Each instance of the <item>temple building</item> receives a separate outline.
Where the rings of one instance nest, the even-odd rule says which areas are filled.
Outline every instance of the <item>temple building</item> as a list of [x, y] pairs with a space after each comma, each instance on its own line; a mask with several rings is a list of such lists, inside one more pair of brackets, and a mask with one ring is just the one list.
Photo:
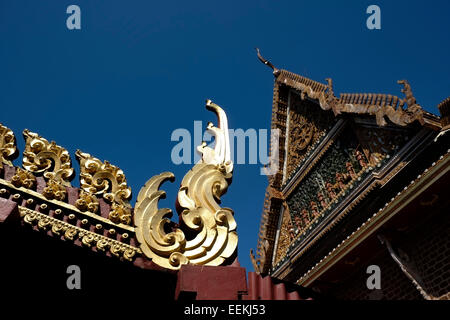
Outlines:
[[[334, 93], [332, 80], [321, 83], [276, 67], [257, 52], [259, 59], [273, 70], [274, 82], [271, 127], [280, 131], [278, 172], [269, 178], [256, 253], [250, 252], [254, 268], [261, 275], [266, 275], [310, 289], [325, 298], [354, 300], [377, 299], [389, 300], [406, 299], [429, 300], [450, 299], [450, 200], [448, 196], [450, 179], [450, 98], [438, 105], [441, 115], [437, 116], [424, 110], [415, 99], [410, 84], [405, 80], [398, 81], [403, 95], [363, 93], [343, 93], [338, 96]], [[372, 285], [373, 278], [379, 276], [378, 284]]]
[[[233, 173], [227, 118], [224, 110], [209, 100], [205, 106], [217, 116], [218, 127], [211, 123], [207, 129], [215, 138], [214, 148], [203, 144], [197, 148], [203, 157], [182, 178], [174, 208], [179, 216], [178, 224], [171, 220], [172, 209], [159, 207], [158, 201], [165, 197], [164, 184], [175, 179], [170, 171], [154, 175], [141, 187], [134, 205], [130, 204], [131, 192], [124, 172], [116, 165], [79, 150], [74, 155], [79, 164], [79, 187], [71, 184], [77, 174], [72, 165], [72, 155], [62, 146], [26, 129], [22, 132], [25, 143], [21, 164], [14, 162], [19, 153], [15, 133], [4, 124], [0, 124], [0, 287], [11, 296], [40, 296], [42, 292], [85, 294], [94, 297], [113, 296], [112, 303], [121, 303], [121, 297], [143, 297], [148, 300], [226, 300], [421, 299], [434, 300], [450, 298], [450, 231], [448, 187], [450, 180], [450, 97], [439, 104], [440, 117], [427, 112], [418, 104], [407, 80], [400, 80], [403, 97], [384, 94], [334, 94], [332, 80], [321, 83], [275, 67], [258, 53], [259, 59], [272, 69], [275, 76], [271, 127], [279, 131], [279, 142], [272, 145], [271, 155], [278, 154], [278, 171], [269, 178], [256, 254], [250, 252], [255, 272], [247, 272], [239, 263], [237, 255], [238, 229], [233, 210], [221, 205], [220, 199], [231, 185]], [[71, 270], [81, 269], [81, 286], [69, 286]]]

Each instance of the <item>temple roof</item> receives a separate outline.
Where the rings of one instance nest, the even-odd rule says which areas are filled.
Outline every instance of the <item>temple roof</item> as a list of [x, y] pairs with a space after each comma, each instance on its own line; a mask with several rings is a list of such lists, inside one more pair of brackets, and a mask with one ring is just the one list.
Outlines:
[[[443, 117], [441, 118], [424, 110], [416, 101], [408, 81], [404, 80], [397, 81], [403, 88], [404, 98], [389, 94], [359, 93], [341, 93], [338, 98], [333, 91], [333, 80], [326, 79], [327, 83], [322, 83], [285, 70], [276, 68], [271, 62], [263, 58], [257, 48], [258, 59], [272, 69], [275, 79], [272, 112], [272, 129], [279, 129], [280, 133], [278, 173], [269, 177], [269, 185], [266, 192], [257, 248], [256, 256], [251, 252], [251, 257], [255, 270], [264, 274], [271, 271], [274, 261], [280, 262], [280, 257], [274, 257], [280, 240], [280, 227], [292, 230], [294, 222], [282, 217], [290, 210], [287, 200], [309, 173], [317, 164], [330, 147], [334, 144], [338, 136], [347, 126], [345, 114], [355, 119], [351, 121], [361, 123], [361, 130], [374, 136], [383, 135], [391, 136], [392, 142], [397, 153], [405, 142], [393, 143], [397, 139], [404, 135], [404, 139], [426, 140], [438, 135], [443, 129], [445, 116], [443, 111], [448, 105], [448, 98], [439, 105]], [[303, 124], [296, 125], [295, 121], [307, 121], [301, 114], [297, 119], [292, 120], [292, 99], [289, 92], [294, 92], [298, 103], [302, 104], [307, 114], [311, 113], [314, 108], [323, 112], [332, 114], [336, 120], [327, 122], [326, 127], [317, 131], [318, 137], [310, 137], [309, 148], [302, 148], [302, 160], [289, 165], [289, 159], [293, 152], [289, 146], [293, 143], [298, 144], [300, 140], [291, 141], [290, 132], [304, 126]], [[354, 176], [360, 181], [368, 181], [368, 176], [376, 176], [374, 181], [362, 190], [357, 201], [349, 202], [339, 216], [341, 220], [349, 212], [378, 185], [387, 183], [397, 172], [401, 171], [406, 162], [389, 160], [389, 154], [385, 154], [382, 161], [369, 159], [369, 150], [360, 150], [361, 158], [365, 152], [367, 166]], [[388, 164], [397, 168], [390, 173], [377, 174], [370, 171], [374, 165], [383, 167]], [[306, 244], [302, 242], [308, 248], [336, 224], [332, 223], [321, 233], [316, 236]], [[351, 182], [340, 192], [348, 195], [348, 186], [355, 187], [360, 183]], [[419, 135], [420, 128], [425, 128], [429, 138]], [[343, 199], [336, 203], [336, 208], [343, 207]], [[362, 123], [361, 117], [369, 119], [366, 125]], [[299, 234], [293, 238], [300, 241]], [[272, 144], [271, 153], [276, 152]], [[279, 243], [286, 249], [286, 244]], [[289, 234], [283, 236], [289, 238]]]
[[257, 48], [258, 59], [266, 65], [273, 69], [276, 83], [288, 86], [301, 92], [303, 98], [307, 97], [318, 101], [318, 105], [324, 110], [332, 110], [336, 116], [343, 113], [376, 115], [376, 120], [378, 125], [383, 126], [387, 125], [386, 118], [396, 125], [404, 126], [416, 121], [420, 123], [437, 129], [441, 129], [440, 118], [426, 111], [417, 103], [412, 91], [411, 87], [407, 80], [400, 80], [396, 82], [404, 87], [401, 91], [405, 96], [403, 99], [391, 94], [361, 93], [341, 93], [339, 97], [336, 97], [333, 89], [333, 81], [330, 77], [326, 79], [327, 83], [325, 84], [294, 73], [292, 72], [274, 67], [272, 63], [262, 57]]
[[[232, 264], [236, 258], [238, 237], [236, 231], [237, 225], [231, 209], [221, 208], [219, 195], [224, 195], [232, 179], [233, 165], [231, 160], [227, 118], [224, 110], [208, 99], [205, 106], [218, 117], [218, 128], [211, 123], [207, 129], [215, 138], [214, 148], [203, 144], [197, 148], [203, 157], [186, 174], [182, 180], [176, 203], [176, 209], [180, 215], [180, 224], [169, 220], [172, 212], [169, 208], [158, 208], [158, 201], [165, 196], [165, 192], [159, 189], [164, 182], [174, 180], [174, 175], [168, 171], [154, 176], [140, 189], [134, 208], [130, 203], [132, 191], [127, 182], [125, 174], [119, 167], [78, 150], [74, 153], [80, 165], [79, 179], [80, 188], [71, 185], [75, 173], [69, 152], [63, 147], [27, 129], [23, 131], [25, 146], [21, 167], [14, 167], [12, 161], [19, 155], [15, 136], [12, 130], [0, 124], [0, 200], [11, 205], [16, 204], [17, 210], [11, 209], [8, 214], [17, 215], [22, 224], [65, 241], [71, 241], [78, 246], [84, 246], [142, 267], [160, 270], [178, 270], [185, 264], [216, 266]], [[183, 232], [189, 232], [189, 238]]]

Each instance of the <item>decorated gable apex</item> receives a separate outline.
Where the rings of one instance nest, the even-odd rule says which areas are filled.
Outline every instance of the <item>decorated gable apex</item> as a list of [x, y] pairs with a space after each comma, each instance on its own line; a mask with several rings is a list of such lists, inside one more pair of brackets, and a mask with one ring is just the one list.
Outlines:
[[285, 70], [278, 69], [260, 55], [258, 49], [258, 59], [273, 70], [275, 76], [271, 127], [280, 131], [278, 172], [270, 177], [263, 212], [256, 256], [251, 255], [255, 269], [263, 274], [276, 271], [287, 259], [291, 252], [298, 250], [305, 253], [309, 247], [331, 229], [333, 225], [351, 211], [355, 205], [373, 189], [384, 185], [409, 162], [404, 158], [425, 141], [430, 141], [442, 127], [440, 118], [423, 110], [414, 97], [409, 83], [405, 80], [397, 81], [402, 87], [403, 98], [388, 94], [359, 93], [334, 95], [332, 79], [326, 79], [326, 84], [315, 81]]

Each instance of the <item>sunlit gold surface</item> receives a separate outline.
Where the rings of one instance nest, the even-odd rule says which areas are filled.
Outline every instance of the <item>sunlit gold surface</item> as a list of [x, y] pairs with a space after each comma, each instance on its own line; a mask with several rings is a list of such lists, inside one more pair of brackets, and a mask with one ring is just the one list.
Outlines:
[[71, 164], [71, 159], [67, 150], [54, 142], [50, 142], [36, 133], [24, 129], [23, 134], [25, 141], [25, 150], [23, 154], [23, 168], [36, 175], [43, 175], [46, 180], [46, 186], [41, 193], [48, 199], [54, 199], [62, 201], [66, 198], [66, 190], [65, 186], [70, 186], [70, 181], [74, 175], [74, 171]]
[[[10, 189], [14, 192], [23, 192], [31, 196], [40, 201], [45, 201], [52, 204], [52, 206], [57, 208], [54, 213], [58, 215], [62, 213], [62, 210], [66, 210], [70, 212], [74, 212], [78, 215], [86, 217], [102, 223], [108, 225], [116, 227], [129, 232], [134, 232], [134, 227], [120, 223], [117, 224], [108, 219], [96, 214], [89, 211], [82, 211], [75, 206], [65, 202], [55, 199], [49, 199], [40, 193], [20, 185], [18, 186], [14, 185], [13, 181], [10, 182], [0, 178], [0, 186], [4, 187], [6, 188], [0, 189], [0, 195], [8, 193], [8, 189]], [[27, 171], [20, 168], [16, 168], [16, 172], [19, 171], [24, 171], [32, 176], [32, 174]], [[80, 195], [81, 198], [82, 191]]]
[[2, 168], [3, 164], [12, 165], [11, 159], [15, 154], [17, 150], [16, 146], [16, 142], [14, 133], [8, 128], [0, 124], [0, 168]]
[[[202, 158], [185, 176], [182, 181], [177, 200], [180, 207], [180, 228], [172, 227], [169, 219], [173, 212], [167, 208], [159, 209], [157, 206], [159, 199], [165, 197], [165, 192], [158, 189], [160, 185], [167, 180], [174, 180], [174, 175], [168, 172], [152, 177], [141, 190], [137, 199], [134, 218], [136, 227], [136, 236], [141, 245], [142, 252], [160, 266], [171, 269], [178, 269], [184, 264], [209, 265], [217, 266], [233, 255], [236, 250], [238, 239], [236, 231], [236, 223], [231, 209], [220, 207], [218, 203], [231, 182], [233, 167], [230, 157], [230, 149], [227, 118], [223, 110], [218, 106], [208, 100], [205, 107], [217, 114], [219, 122], [219, 128], [209, 124], [207, 129], [215, 136], [215, 145], [214, 150], [203, 143], [197, 150], [202, 154]], [[188, 240], [186, 234], [190, 235]]]
[[93, 195], [82, 190], [81, 191], [79, 195], [79, 198], [76, 200], [75, 205], [79, 210], [84, 211], [88, 211], [94, 213], [98, 211], [99, 204], [97, 198]]
[[26, 142], [25, 146], [25, 150], [23, 154], [23, 168], [33, 173], [42, 173], [45, 178], [60, 182], [66, 186], [70, 186], [69, 182], [72, 178], [74, 174], [69, 153], [65, 148], [57, 145], [54, 141], [50, 142], [36, 133], [31, 132], [28, 130], [24, 130], [23, 134]]
[[[97, 209], [95, 196], [101, 196], [110, 203], [112, 209], [109, 215], [110, 220], [116, 223], [131, 224], [131, 206], [128, 201], [131, 196], [131, 188], [129, 188], [124, 174], [122, 170], [106, 161], [103, 162], [87, 153], [76, 150], [76, 157], [80, 164], [80, 183], [81, 189], [91, 197], [84, 195], [83, 200], [86, 204], [86, 209], [94, 213]], [[81, 202], [77, 202], [77, 208], [84, 208], [85, 204]]]
[[82, 243], [84, 245], [90, 247], [95, 247], [101, 251], [109, 250], [113, 254], [116, 256], [125, 258], [127, 260], [132, 261], [134, 256], [140, 253], [140, 249], [127, 244], [81, 228], [39, 212], [20, 206], [19, 207], [20, 215], [26, 224], [37, 225], [38, 228], [45, 231], [50, 230], [53, 234], [62, 236], [67, 240], [73, 241], [78, 238]]
[[26, 170], [19, 168], [17, 168], [15, 174], [11, 179], [11, 182], [14, 186], [19, 187], [23, 187], [29, 189], [30, 189], [36, 185], [36, 179], [33, 174]]

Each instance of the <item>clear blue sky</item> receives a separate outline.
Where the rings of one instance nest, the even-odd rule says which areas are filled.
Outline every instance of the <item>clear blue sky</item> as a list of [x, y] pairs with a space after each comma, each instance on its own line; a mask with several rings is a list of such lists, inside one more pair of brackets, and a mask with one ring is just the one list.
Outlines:
[[[450, 19], [450, 1], [228, 1], [100, 1], [96, 0], [46, 1], [0, 0], [0, 122], [10, 127], [16, 134], [22, 152], [24, 143], [20, 133], [27, 128], [67, 148], [72, 153], [78, 148], [103, 160], [108, 160], [123, 170], [135, 196], [150, 177], [163, 171], [173, 171], [178, 179], [174, 184], [164, 185], [169, 197], [159, 206], [173, 208], [178, 184], [191, 165], [175, 165], [170, 161], [171, 150], [175, 143], [170, 141], [171, 132], [178, 127], [193, 130], [193, 120], [216, 121], [213, 114], [205, 110], [204, 101], [209, 97], [228, 112], [230, 128], [270, 128], [273, 79], [271, 72], [256, 59], [254, 46], [260, 47], [264, 56], [277, 66], [323, 82], [327, 76], [334, 79], [335, 92], [369, 92], [401, 95], [397, 79], [408, 79], [418, 102], [427, 110], [437, 114], [437, 104], [450, 94]], [[223, 201], [224, 206], [233, 208], [238, 225], [240, 263], [250, 271], [249, 249], [255, 248], [267, 179], [259, 174], [260, 165], [236, 165], [233, 182]], [[375, 3], [381, 7], [381, 30], [370, 31], [366, 27], [366, 7]], [[81, 30], [70, 31], [66, 27], [66, 9], [71, 3], [81, 7]]]

